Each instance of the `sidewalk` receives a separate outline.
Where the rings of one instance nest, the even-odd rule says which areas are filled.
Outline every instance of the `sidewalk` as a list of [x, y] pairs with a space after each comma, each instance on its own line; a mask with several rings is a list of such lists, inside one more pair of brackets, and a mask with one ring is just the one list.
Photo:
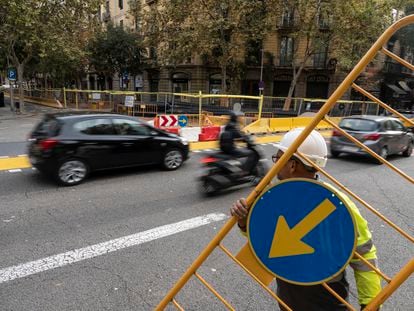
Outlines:
[[51, 108], [42, 106], [38, 106], [33, 104], [25, 103], [24, 112], [17, 114], [10, 110], [9, 101], [10, 100], [6, 99], [6, 107], [0, 107], [0, 143], [6, 143], [25, 142], [27, 138], [28, 133], [32, 130], [35, 125], [42, 117], [46, 113], [56, 111], [56, 109]]
[[6, 98], [6, 103], [5, 107], [0, 107], [0, 121], [5, 120], [15, 120], [28, 118], [40, 115], [42, 115], [49, 112], [57, 111], [57, 109], [50, 108], [48, 107], [40, 106], [28, 103], [24, 103], [24, 112], [18, 114], [12, 111], [11, 111], [8, 98], [7, 100]]

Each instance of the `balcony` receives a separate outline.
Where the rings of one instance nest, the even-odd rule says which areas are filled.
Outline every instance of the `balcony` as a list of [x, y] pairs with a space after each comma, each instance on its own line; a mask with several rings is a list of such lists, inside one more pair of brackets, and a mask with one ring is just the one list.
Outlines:
[[279, 29], [291, 29], [295, 27], [296, 23], [295, 19], [291, 18], [283, 18], [280, 22], [278, 26]]
[[109, 11], [102, 13], [102, 21], [105, 22], [109, 22], [111, 18], [111, 15]]

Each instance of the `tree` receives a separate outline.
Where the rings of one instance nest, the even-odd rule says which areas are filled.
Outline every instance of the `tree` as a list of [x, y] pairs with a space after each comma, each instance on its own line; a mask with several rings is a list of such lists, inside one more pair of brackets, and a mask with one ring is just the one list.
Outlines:
[[121, 74], [125, 72], [132, 75], [139, 73], [142, 69], [143, 50], [141, 37], [138, 33], [123, 29], [123, 27], [115, 26], [109, 23], [107, 30], [98, 32], [94, 38], [89, 43], [88, 48], [90, 65], [98, 72], [102, 73], [105, 77], [112, 76], [116, 73]]
[[[280, 21], [285, 22], [287, 17], [293, 17], [293, 23], [288, 32], [288, 36], [293, 39], [294, 45], [291, 62], [293, 76], [288, 95], [285, 101], [284, 110], [289, 110], [292, 96], [298, 80], [311, 57], [317, 53], [326, 49], [329, 55], [334, 56], [338, 62], [338, 68], [346, 71], [353, 67], [386, 28], [391, 25], [392, 19], [391, 12], [393, 8], [403, 8], [409, 1], [372, 0], [368, 1], [351, 0], [347, 1], [337, 0], [281, 0], [280, 4], [284, 9], [279, 17]], [[301, 42], [301, 46], [295, 43]]]
[[239, 0], [202, 0], [198, 1], [184, 0], [171, 1], [167, 0], [159, 0], [157, 5], [150, 8], [143, 17], [143, 26], [148, 37], [147, 41], [149, 45], [157, 48], [157, 54], [160, 65], [174, 66], [184, 62], [192, 56], [199, 55], [221, 68], [222, 84], [222, 92], [226, 92], [226, 82], [229, 68], [234, 67], [243, 59], [243, 48], [248, 40], [261, 41], [272, 26], [272, 14], [265, 9], [273, 6], [273, 0], [253, 0], [249, 1]]
[[2, 9], [0, 15], [0, 44], [7, 50], [7, 57], [12, 65], [17, 68], [18, 78], [18, 83], [20, 86], [20, 105], [23, 109], [23, 84], [26, 65], [34, 59], [38, 60], [47, 59], [49, 55], [58, 52], [67, 56], [74, 52], [73, 48], [85, 36], [93, 29], [94, 22], [101, 0], [69, 0], [65, 1], [55, 0], [0, 0], [0, 6]]

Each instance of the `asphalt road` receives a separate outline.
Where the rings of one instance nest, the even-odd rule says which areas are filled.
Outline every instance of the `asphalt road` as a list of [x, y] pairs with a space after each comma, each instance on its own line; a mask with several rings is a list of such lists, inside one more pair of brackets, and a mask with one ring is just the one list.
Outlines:
[[[200, 197], [196, 181], [200, 154], [192, 152], [192, 157], [180, 170], [173, 172], [160, 171], [157, 167], [96, 174], [80, 186], [64, 188], [58, 187], [30, 168], [15, 173], [0, 171], [0, 310], [152, 310], [226, 221], [230, 204], [241, 196], [247, 196], [253, 188], [245, 186], [212, 198]], [[329, 161], [327, 170], [409, 234], [413, 235], [414, 215], [413, 211], [414, 193], [412, 184], [387, 168], [362, 159], [348, 157]], [[216, 250], [201, 267], [199, 273], [239, 310], [277, 310], [277, 303], [220, 251]], [[361, 208], [362, 213], [368, 220], [376, 242], [381, 269], [391, 278], [413, 255], [412, 245], [366, 209]], [[193, 278], [176, 297], [186, 310], [225, 310], [224, 306]], [[411, 277], [385, 304], [383, 310], [414, 310], [413, 293], [414, 283]], [[235, 254], [246, 241], [235, 227], [223, 242]], [[414, 177], [414, 158], [392, 157], [391, 162], [410, 175]], [[265, 153], [269, 160], [275, 146], [265, 145]], [[355, 303], [356, 290], [352, 283], [351, 301]], [[22, 265], [37, 260], [34, 265]], [[348, 277], [352, 281], [352, 270]], [[187, 221], [178, 225], [171, 224]]]

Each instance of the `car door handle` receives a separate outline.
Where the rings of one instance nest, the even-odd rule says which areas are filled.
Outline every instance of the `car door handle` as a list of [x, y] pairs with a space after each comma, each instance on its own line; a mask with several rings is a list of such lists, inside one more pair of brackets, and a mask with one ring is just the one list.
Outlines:
[[123, 146], [131, 146], [134, 144], [132, 143], [122, 143]]

